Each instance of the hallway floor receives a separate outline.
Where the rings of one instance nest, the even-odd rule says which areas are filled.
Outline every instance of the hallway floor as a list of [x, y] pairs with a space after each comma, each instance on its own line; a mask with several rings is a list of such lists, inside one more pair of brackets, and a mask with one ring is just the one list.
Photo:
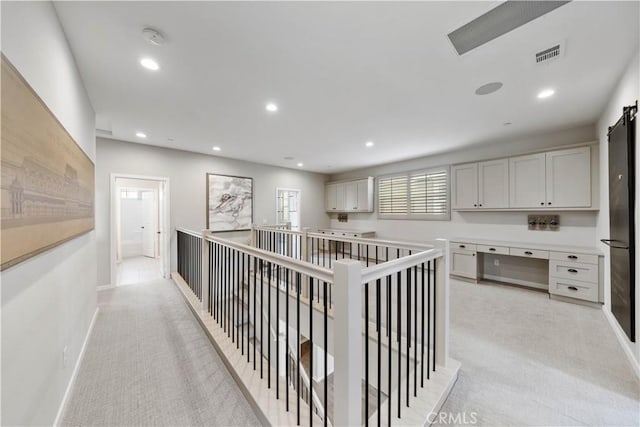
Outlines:
[[[602, 311], [598, 309], [549, 299], [548, 294], [515, 287], [493, 284], [475, 284], [451, 279], [451, 356], [462, 363], [458, 380], [442, 409], [453, 417], [458, 413], [468, 421], [476, 419], [478, 425], [504, 426], [509, 425], [550, 426], [581, 425], [640, 426], [640, 384]], [[439, 425], [457, 424], [443, 422]]]
[[138, 257], [124, 258], [117, 267], [117, 285], [124, 285], [141, 283], [162, 278], [160, 258], [153, 258], [142, 256], [136, 256]]
[[188, 308], [178, 290], [171, 281], [162, 279], [141, 284], [115, 288], [98, 292], [99, 313], [81, 366], [61, 424], [77, 426], [103, 425], [118, 426], [170, 426], [215, 425], [235, 426], [259, 425], [259, 421], [221, 360]]

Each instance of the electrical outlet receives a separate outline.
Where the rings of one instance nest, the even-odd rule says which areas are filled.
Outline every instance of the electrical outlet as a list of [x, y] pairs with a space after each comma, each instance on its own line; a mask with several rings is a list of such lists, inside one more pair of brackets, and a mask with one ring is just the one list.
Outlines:
[[499, 259], [494, 259], [494, 266], [499, 266], [500, 264], [500, 263]]
[[68, 346], [65, 346], [63, 349], [63, 367], [65, 367], [67, 366], [68, 358]]

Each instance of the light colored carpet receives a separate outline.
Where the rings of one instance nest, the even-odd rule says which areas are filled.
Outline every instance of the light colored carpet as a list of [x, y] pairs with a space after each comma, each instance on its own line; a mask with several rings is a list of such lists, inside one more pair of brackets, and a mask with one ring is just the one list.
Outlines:
[[462, 363], [458, 381], [442, 409], [445, 419], [439, 425], [461, 424], [476, 420], [478, 425], [554, 426], [559, 425], [602, 425], [615, 426], [640, 425], [640, 385], [601, 310], [548, 299], [548, 294], [519, 288], [489, 284], [477, 285], [452, 279], [451, 284], [451, 356]]
[[253, 411], [193, 316], [175, 286], [169, 280], [157, 280], [148, 283], [125, 286], [99, 292], [98, 299], [100, 310], [91, 338], [63, 419], [62, 425], [159, 426], [224, 425], [260, 425]]

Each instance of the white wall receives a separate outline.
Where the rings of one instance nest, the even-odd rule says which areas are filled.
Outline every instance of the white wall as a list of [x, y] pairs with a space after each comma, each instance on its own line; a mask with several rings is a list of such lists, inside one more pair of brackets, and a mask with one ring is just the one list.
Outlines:
[[[532, 242], [565, 244], [570, 241], [572, 245], [595, 246], [595, 231], [597, 214], [593, 212], [560, 212], [561, 227], [559, 231], [531, 231], [527, 228], [527, 212], [452, 212], [450, 221], [390, 220], [378, 220], [376, 212], [372, 213], [349, 214], [347, 223], [338, 222], [336, 214], [332, 214], [331, 226], [339, 228], [376, 230], [378, 237], [423, 241], [441, 238], [469, 237]], [[501, 141], [457, 151], [338, 174], [331, 177], [332, 180], [377, 176], [403, 171], [509, 156], [531, 151], [551, 149], [558, 146], [595, 141], [595, 128], [590, 125], [578, 128], [546, 134], [536, 135], [511, 141]], [[596, 156], [598, 150], [594, 149], [592, 153]], [[598, 176], [597, 165], [594, 173]]]
[[96, 195], [96, 225], [98, 245], [98, 285], [110, 284], [109, 252], [110, 248], [110, 173], [116, 173], [169, 178], [170, 188], [171, 245], [171, 267], [173, 272], [176, 267], [176, 252], [175, 227], [183, 227], [194, 230], [204, 230], [206, 221], [206, 173], [212, 173], [252, 177], [254, 189], [254, 223], [261, 224], [266, 220], [270, 224], [275, 224], [275, 193], [277, 187], [301, 189], [302, 227], [327, 227], [329, 219], [324, 209], [324, 175], [205, 155], [113, 140], [97, 139]]
[[[609, 239], [609, 208], [608, 185], [608, 140], [607, 136], [608, 128], [618, 120], [622, 113], [622, 107], [634, 104], [640, 97], [640, 55], [636, 55], [620, 78], [609, 102], [603, 112], [597, 125], [597, 130], [600, 146], [600, 168], [602, 172], [600, 181], [601, 203], [597, 224], [597, 239]], [[637, 148], [640, 141], [640, 127], [636, 118], [636, 169], [635, 173], [636, 185], [635, 209], [636, 221], [636, 258], [635, 262], [636, 268], [636, 343], [631, 343], [619, 329], [619, 335], [628, 350], [628, 354], [633, 356], [637, 364], [640, 362], [640, 312], [640, 292], [638, 267], [640, 263], [640, 231], [637, 226], [640, 222], [640, 152]], [[599, 243], [599, 247], [605, 254], [605, 284], [604, 288], [605, 298], [605, 310], [610, 313], [611, 309], [610, 298], [610, 251], [606, 245]]]
[[[96, 308], [96, 267], [95, 232], [90, 232], [1, 272], [2, 334], [1, 425], [51, 425], [54, 421]], [[91, 159], [95, 159], [94, 113], [52, 4], [48, 2], [1, 2], [1, 47], [4, 54], [25, 78]], [[63, 366], [63, 349], [68, 345], [68, 362]]]

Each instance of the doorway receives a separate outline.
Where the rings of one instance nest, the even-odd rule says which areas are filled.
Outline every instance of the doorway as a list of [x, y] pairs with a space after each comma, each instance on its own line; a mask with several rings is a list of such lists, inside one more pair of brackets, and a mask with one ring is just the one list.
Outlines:
[[117, 286], [145, 282], [168, 277], [169, 261], [168, 232], [169, 228], [168, 179], [162, 178], [112, 174], [111, 189], [111, 284]]

